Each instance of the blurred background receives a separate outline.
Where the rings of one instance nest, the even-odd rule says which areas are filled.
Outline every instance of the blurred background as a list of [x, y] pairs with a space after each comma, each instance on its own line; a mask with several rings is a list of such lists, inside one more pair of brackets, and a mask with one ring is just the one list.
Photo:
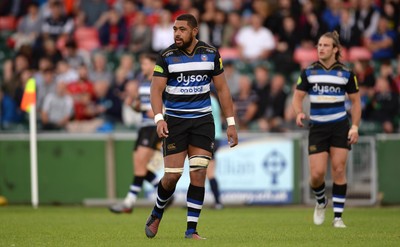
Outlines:
[[[0, 193], [12, 204], [30, 203], [29, 136], [29, 116], [19, 108], [27, 79], [32, 77], [36, 79], [39, 178], [39, 197], [42, 204], [108, 204], [124, 196], [132, 171], [131, 151], [136, 137], [137, 124], [140, 120], [129, 104], [136, 95], [134, 88], [141, 76], [140, 65], [141, 54], [160, 52], [173, 43], [173, 21], [181, 13], [190, 13], [196, 16], [200, 26], [199, 39], [217, 47], [223, 59], [225, 72], [233, 98], [241, 145], [232, 150], [223, 146], [217, 156], [217, 175], [220, 179], [223, 202], [240, 204], [287, 204], [312, 203], [308, 184], [307, 139], [306, 130], [295, 127], [295, 115], [291, 108], [292, 93], [301, 70], [318, 59], [315, 46], [320, 35], [328, 31], [336, 30], [341, 36], [341, 61], [350, 67], [358, 78], [363, 108], [360, 143], [354, 146], [348, 164], [350, 203], [368, 205], [400, 203], [400, 194], [396, 190], [400, 184], [395, 174], [400, 174], [398, 163], [400, 146], [400, 100], [400, 0], [336, 0], [328, 1], [294, 0], [31, 0], [0, 0]], [[183, 200], [186, 181], [184, 176], [177, 189], [178, 200]], [[154, 197], [150, 190], [142, 195], [143, 199]]]

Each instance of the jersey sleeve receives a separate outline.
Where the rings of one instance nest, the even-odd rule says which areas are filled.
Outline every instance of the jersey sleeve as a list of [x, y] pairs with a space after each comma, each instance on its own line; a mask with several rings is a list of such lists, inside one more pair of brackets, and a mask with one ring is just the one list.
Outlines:
[[160, 54], [157, 58], [156, 64], [154, 68], [153, 76], [164, 77], [168, 77], [168, 66], [163, 56]]
[[309, 84], [306, 74], [305, 70], [303, 70], [298, 78], [297, 83], [296, 89], [303, 91], [308, 92], [309, 88]]
[[223, 72], [224, 72], [223, 66], [223, 62], [221, 57], [218, 51], [216, 51], [216, 54], [214, 60], [214, 67], [213, 76], [216, 76], [222, 73]]
[[348, 82], [346, 85], [346, 92], [349, 94], [355, 93], [359, 91], [358, 82], [356, 77], [354, 73], [352, 72], [350, 72], [350, 74]]

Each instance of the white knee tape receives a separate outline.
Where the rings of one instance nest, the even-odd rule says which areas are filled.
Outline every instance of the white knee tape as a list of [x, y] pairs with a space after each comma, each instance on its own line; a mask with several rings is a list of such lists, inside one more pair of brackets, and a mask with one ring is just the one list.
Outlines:
[[208, 166], [211, 159], [211, 157], [203, 155], [197, 155], [189, 157], [189, 161], [190, 171], [195, 171], [201, 169], [206, 169]]
[[165, 167], [167, 168], [164, 168], [165, 173], [177, 173], [182, 174], [184, 170], [183, 166], [182, 168], [171, 168]]

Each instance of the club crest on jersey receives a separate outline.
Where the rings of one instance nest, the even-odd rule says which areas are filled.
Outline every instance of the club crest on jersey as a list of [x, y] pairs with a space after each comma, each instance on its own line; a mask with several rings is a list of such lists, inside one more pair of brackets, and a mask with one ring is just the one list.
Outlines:
[[208, 59], [207, 55], [203, 54], [202, 56], [201, 54], [201, 60], [203, 61], [207, 61]]
[[338, 77], [342, 77], [343, 75], [344, 74], [340, 71], [338, 71], [337, 74]]

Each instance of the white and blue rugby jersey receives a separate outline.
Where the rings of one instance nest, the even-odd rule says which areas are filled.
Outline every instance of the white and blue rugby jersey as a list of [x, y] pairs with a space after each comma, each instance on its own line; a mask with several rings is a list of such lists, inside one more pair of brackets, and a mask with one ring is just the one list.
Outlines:
[[167, 115], [183, 118], [197, 118], [211, 113], [210, 86], [213, 77], [222, 73], [223, 69], [222, 60], [217, 49], [199, 40], [194, 49], [192, 54], [188, 54], [184, 51], [177, 48], [174, 44], [165, 50], [161, 52], [157, 60], [154, 72], [154, 76], [167, 77], [167, 85], [164, 92], [163, 99], [164, 104]]
[[307, 92], [309, 95], [311, 104], [310, 111], [310, 123], [327, 123], [339, 121], [346, 119], [347, 115], [345, 107], [345, 95], [346, 93], [350, 94], [358, 92], [357, 80], [354, 74], [346, 66], [339, 62], [337, 62], [328, 69], [323, 66], [320, 62], [315, 62], [307, 68], [303, 70], [297, 82], [297, 89]]
[[140, 103], [140, 110], [142, 114], [142, 118], [141, 127], [148, 126], [155, 126], [155, 124], [153, 118], [148, 117], [147, 112], [152, 109], [150, 99], [150, 95], [151, 81], [146, 78], [141, 73], [137, 78], [139, 85], [138, 91]]

